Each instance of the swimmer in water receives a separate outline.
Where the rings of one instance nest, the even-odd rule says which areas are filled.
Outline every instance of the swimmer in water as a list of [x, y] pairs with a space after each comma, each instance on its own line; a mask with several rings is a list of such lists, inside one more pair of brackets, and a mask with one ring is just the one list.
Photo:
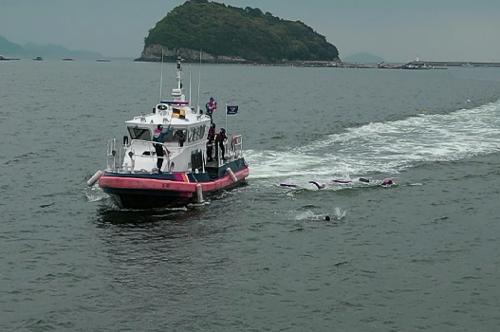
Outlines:
[[383, 180], [381, 186], [382, 186], [386, 187], [391, 186], [395, 184], [393, 180], [390, 178], [386, 178], [384, 179]]
[[323, 184], [321, 184], [315, 181], [310, 181], [308, 182], [316, 186], [318, 190], [324, 189], [325, 187], [325, 185]]
[[[389, 178], [384, 178], [380, 184], [378, 185], [385, 187], [389, 187], [396, 184], [393, 179]], [[334, 179], [332, 180], [334, 183], [341, 184], [353, 184], [353, 180], [347, 179]], [[367, 178], [361, 177], [358, 180], [359, 182], [367, 184], [373, 183], [376, 184], [377, 180], [371, 180]]]
[[[332, 182], [337, 185], [355, 186], [360, 184], [364, 184], [366, 186], [375, 186], [390, 187], [397, 184], [392, 178], [385, 178], [382, 180], [375, 180], [367, 178], [361, 177], [355, 180], [347, 179], [333, 179]], [[309, 189], [299, 185], [291, 183], [281, 183], [279, 184], [281, 187], [285, 187], [297, 189]], [[310, 181], [307, 183], [311, 184], [318, 190], [326, 189], [328, 185], [315, 181]]]

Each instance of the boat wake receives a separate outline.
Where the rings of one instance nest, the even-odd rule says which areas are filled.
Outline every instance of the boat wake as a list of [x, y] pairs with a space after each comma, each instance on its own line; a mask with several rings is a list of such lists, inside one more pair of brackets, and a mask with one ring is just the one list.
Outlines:
[[[342, 209], [338, 207], [335, 207], [334, 212], [333, 210], [331, 214], [317, 214], [310, 210], [307, 210], [298, 214], [295, 216], [295, 220], [300, 221], [304, 221], [302, 220], [309, 221], [339, 221], [345, 218], [347, 213], [347, 211]], [[325, 220], [327, 216], [329, 217], [329, 220]]]
[[85, 195], [89, 203], [90, 202], [98, 202], [103, 200], [109, 197], [106, 193], [96, 185], [93, 185], [95, 186], [85, 188]]
[[359, 127], [349, 128], [344, 132], [331, 135], [307, 145], [294, 148], [288, 151], [246, 151], [246, 158], [251, 166], [251, 178], [256, 179], [278, 178], [282, 179], [331, 181], [332, 177], [347, 178], [369, 174], [396, 174], [405, 169], [417, 166], [422, 163], [431, 162], [460, 160], [493, 153], [500, 151], [500, 101], [471, 109], [464, 109], [442, 115], [423, 115], [395, 121], [372, 123]]
[[[292, 193], [295, 192], [308, 191], [327, 190], [334, 191], [348, 189], [381, 188], [389, 188], [398, 185], [396, 181], [391, 178], [379, 179], [358, 178], [356, 179], [345, 178], [341, 179], [324, 179], [325, 182], [313, 181], [307, 181], [300, 177], [297, 179], [292, 179], [289, 181], [282, 182], [276, 185], [285, 189], [290, 189]], [[415, 184], [407, 184], [411, 186]]]

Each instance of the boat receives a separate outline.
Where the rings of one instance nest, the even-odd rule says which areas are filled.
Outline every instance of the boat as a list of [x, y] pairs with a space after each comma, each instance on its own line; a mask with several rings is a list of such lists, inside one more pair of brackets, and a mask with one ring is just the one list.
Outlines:
[[2, 55], [0, 55], [0, 61], [8, 61], [21, 60], [18, 58], [9, 58]]
[[422, 61], [417, 57], [415, 60], [410, 62], [403, 65], [402, 65], [401, 69], [412, 70], [428, 70], [433, 69], [433, 67], [428, 65], [427, 63]]
[[224, 142], [225, 154], [223, 158], [217, 146], [208, 145], [207, 137], [212, 119], [198, 107], [192, 107], [183, 92], [181, 58], [177, 62], [176, 86], [172, 91], [170, 100], [160, 100], [151, 113], [138, 116], [125, 122], [128, 133], [120, 143], [115, 138], [107, 142], [107, 169], [98, 171], [86, 182], [90, 187], [97, 183], [104, 192], [110, 195], [120, 208], [148, 208], [178, 206], [184, 206], [191, 203], [203, 203], [206, 197], [221, 191], [244, 184], [249, 174], [249, 168], [244, 158], [242, 146], [242, 135], [228, 135]]
[[38, 56], [34, 58], [33, 57], [33, 61], [43, 61], [43, 58], [39, 56]]

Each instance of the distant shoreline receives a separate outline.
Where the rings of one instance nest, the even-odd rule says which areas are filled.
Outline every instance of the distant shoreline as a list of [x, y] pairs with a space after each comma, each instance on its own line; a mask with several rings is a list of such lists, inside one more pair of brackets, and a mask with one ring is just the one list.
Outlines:
[[[332, 68], [346, 68], [369, 69], [412, 69], [416, 70], [429, 69], [445, 69], [449, 67], [500, 67], [500, 62], [487, 62], [465, 61], [414, 61], [406, 63], [389, 63], [383, 62], [378, 64], [368, 63], [350, 63], [334, 61], [291, 61], [272, 63], [260, 63], [248, 61], [202, 61], [203, 64], [238, 64], [262, 66], [274, 66], [281, 67], [285, 66], [298, 67], [309, 67]], [[161, 59], [140, 57], [133, 60], [135, 62], [160, 62]], [[169, 63], [175, 62], [175, 60], [169, 58], [164, 60], [164, 62]], [[188, 61], [185, 63], [199, 63], [196, 61]]]
[[[329, 68], [343, 68], [366, 69], [392, 69], [415, 70], [443, 69], [452, 68], [500, 68], [500, 62], [460, 61], [413, 61], [406, 63], [395, 63], [383, 62], [378, 64], [370, 63], [350, 63], [339, 61], [291, 61], [263, 63], [248, 61], [206, 61], [201, 61], [202, 64], [221, 64], [240, 65], [263, 66], [286, 67], [306, 67]], [[160, 59], [152, 58], [112, 57], [103, 57], [98, 59], [78, 58], [70, 58], [75, 61], [80, 60], [103, 62], [121, 61], [142, 62], [160, 62]], [[0, 55], [0, 61], [34, 60], [27, 58], [9, 57]], [[165, 58], [164, 63], [175, 63], [175, 59]], [[53, 58], [51, 57], [46, 60], [67, 60], [69, 59]], [[194, 61], [186, 60], [186, 63], [196, 64], [200, 61]]]
[[[333, 67], [337, 66], [340, 62], [335, 60], [327, 61], [296, 60], [292, 61], [274, 62], [257, 62], [239, 58], [234, 58], [228, 57], [222, 58], [222, 57], [215, 60], [210, 60], [202, 59], [200, 63], [208, 64], [235, 64], [258, 65], [285, 66], [296, 65], [310, 66]], [[162, 58], [154, 57], [140, 57], [133, 60], [135, 62], [160, 62]], [[176, 57], [164, 57], [163, 61], [167, 63], [176, 63]], [[183, 62], [188, 63], [199, 63], [199, 59], [184, 59]]]

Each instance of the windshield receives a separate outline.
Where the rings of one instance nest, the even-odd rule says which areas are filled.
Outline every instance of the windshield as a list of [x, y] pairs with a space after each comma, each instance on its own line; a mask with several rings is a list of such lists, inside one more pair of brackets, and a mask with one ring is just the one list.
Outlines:
[[131, 139], [136, 139], [150, 141], [151, 139], [151, 132], [150, 130], [146, 128], [133, 127], [129, 127], [127, 128], [130, 135]]

